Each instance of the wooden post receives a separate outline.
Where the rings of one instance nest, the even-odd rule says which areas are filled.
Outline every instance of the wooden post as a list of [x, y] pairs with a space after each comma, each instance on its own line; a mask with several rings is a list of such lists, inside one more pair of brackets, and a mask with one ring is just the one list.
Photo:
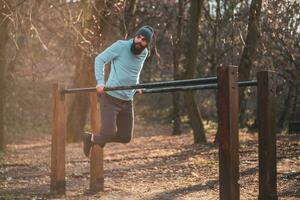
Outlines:
[[65, 194], [66, 183], [65, 180], [65, 135], [66, 131], [65, 112], [65, 104], [64, 97], [61, 93], [62, 87], [58, 84], [54, 84], [53, 87], [53, 128], [52, 132], [51, 153], [51, 183], [50, 188], [51, 192], [58, 194]]
[[219, 142], [219, 178], [220, 188], [219, 195], [221, 200], [236, 200], [240, 198], [239, 177], [239, 156], [238, 149], [239, 145], [238, 136], [238, 123], [239, 101], [238, 94], [239, 96], [238, 77], [238, 68], [235, 66], [228, 66], [224, 67], [218, 67], [218, 90], [217, 94], [218, 110]]
[[[103, 149], [98, 145], [93, 145], [93, 146], [90, 153], [90, 190], [94, 192], [101, 191], [105, 190], [104, 189], [104, 179], [103, 158]], [[95, 134], [99, 134], [101, 126], [100, 107], [99, 108], [98, 98], [96, 94], [97, 93], [91, 93], [90, 99], [91, 109], [91, 123], [92, 133]]]
[[275, 91], [276, 87], [275, 74], [274, 72], [267, 71], [257, 72], [258, 88], [258, 113], [259, 135], [259, 199], [269, 200], [273, 200], [278, 199], [277, 194], [277, 180], [276, 157], [276, 132], [275, 128], [276, 124], [276, 120]]

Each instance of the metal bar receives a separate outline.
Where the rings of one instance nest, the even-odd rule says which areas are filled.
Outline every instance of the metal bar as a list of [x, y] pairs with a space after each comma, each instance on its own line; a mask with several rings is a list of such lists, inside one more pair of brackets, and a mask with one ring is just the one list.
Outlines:
[[[204, 81], [208, 81], [208, 83], [213, 83], [215, 79], [212, 77], [213, 78], [195, 79], [176, 81], [169, 81], [165, 82], [168, 84], [163, 85], [164, 82], [148, 83], [141, 84], [128, 86], [106, 87], [105, 86], [105, 91], [123, 90], [138, 89], [144, 89], [146, 94], [147, 93], [154, 93], [165, 92], [186, 91], [194, 90], [211, 89], [218, 89], [213, 86], [217, 84], [206, 84], [204, 85]], [[80, 88], [66, 89], [62, 90], [63, 95], [64, 94], [72, 93], [89, 92], [95, 92], [97, 88], [93, 87], [90, 87], [86, 88]], [[257, 86], [257, 81], [255, 80], [250, 80], [248, 81], [239, 81], [238, 83], [240, 88], [241, 87]], [[205, 87], [198, 87], [200, 86], [204, 86]], [[145, 89], [149, 89], [150, 90], [145, 90]]]
[[[156, 82], [139, 84], [138, 87], [139, 88], [131, 88], [134, 89], [142, 89], [140, 88], [148, 89], [166, 87], [180, 86], [199, 85], [206, 84], [217, 83], [217, 77], [207, 77], [205, 78], [189, 79], [183, 80], [165, 81]], [[113, 88], [110, 89], [117, 89], [118, 91], [117, 87]], [[134, 85], [133, 87], [135, 87]]]
[[[214, 89], [218, 89], [217, 84], [209, 84], [205, 85], [198, 85], [192, 86], [174, 87], [170, 87], [151, 89], [144, 89], [143, 88], [142, 93], [155, 93], [172, 92], [182, 91], [199, 90]], [[255, 86], [257, 85], [257, 81], [256, 80], [253, 80], [249, 81], [242, 81], [238, 82], [238, 86], [240, 87], [244, 87]]]
[[[206, 77], [208, 78], [189, 79], [185, 80], [165, 81], [149, 83], [145, 83], [136, 85], [123, 86], [109, 87], [105, 87], [104, 91], [122, 90], [141, 89], [148, 89], [153, 88], [168, 87], [179, 86], [198, 85], [205, 84], [216, 83], [217, 81], [217, 77]], [[86, 92], [95, 92], [95, 87], [90, 87], [88, 88], [83, 88], [65, 89], [63, 92], [63, 94], [69, 93]]]
[[239, 87], [246, 87], [253, 86], [257, 86], [257, 80], [249, 80], [245, 81], [239, 81], [238, 83]]
[[62, 90], [62, 94], [78, 93], [85, 92], [96, 92], [96, 87], [89, 87], [87, 88], [78, 88], [66, 89]]
[[213, 89], [217, 89], [217, 84], [210, 84], [206, 85], [201, 85], [191, 86], [175, 87], [158, 88], [154, 89], [144, 89], [143, 88], [142, 93], [159, 93], [172, 92], [183, 91], [198, 90]]

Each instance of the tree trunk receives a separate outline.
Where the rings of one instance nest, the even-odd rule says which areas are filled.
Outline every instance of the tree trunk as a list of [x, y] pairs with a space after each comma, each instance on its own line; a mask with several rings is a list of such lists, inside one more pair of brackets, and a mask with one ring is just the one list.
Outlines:
[[[192, 0], [190, 8], [191, 17], [189, 27], [189, 37], [187, 56], [188, 61], [186, 69], [185, 78], [189, 79], [194, 78], [197, 63], [198, 43], [198, 29], [200, 13], [200, 9], [202, 6], [203, 1], [196, 0]], [[195, 97], [193, 92], [186, 92], [184, 95], [186, 107], [188, 112], [189, 119], [193, 130], [194, 140], [195, 143], [206, 142], [206, 140], [202, 118], [200, 111], [197, 105]]]
[[[218, 55], [217, 53], [219, 44], [219, 30], [220, 26], [221, 14], [220, 9], [221, 11], [220, 4], [220, 0], [217, 0], [216, 15], [216, 23], [214, 29], [213, 47], [212, 58], [212, 70], [213, 74], [216, 74], [217, 68], [217, 61], [216, 59]], [[219, 125], [218, 125], [214, 141], [214, 144], [217, 144], [219, 140]], [[217, 92], [215, 92], [216, 106], [216, 108], [218, 104]]]
[[[87, 116], [89, 108], [89, 100], [88, 95], [84, 93], [80, 94], [81, 93], [76, 93], [70, 102], [70, 106], [68, 107], [67, 126], [67, 142], [75, 142], [80, 141], [81, 136], [80, 136], [83, 131]], [[75, 80], [73, 86], [75, 88], [96, 86], [92, 83], [94, 79], [92, 69], [93, 64], [92, 59], [87, 57], [87, 55], [82, 55], [85, 53], [82, 53], [81, 58], [81, 63], [78, 64], [79, 67], [76, 67], [76, 71]]]
[[[172, 135], [180, 135], [181, 133], [181, 128], [180, 123], [181, 125], [180, 118], [180, 96], [181, 96], [179, 92], [176, 92], [172, 93], [173, 114], [173, 130]], [[178, 57], [178, 52], [179, 50], [175, 47], [176, 48], [173, 53], [174, 72], [173, 76], [175, 81], [179, 79], [179, 74]]]
[[289, 121], [292, 121], [300, 119], [300, 113], [297, 112], [298, 108], [297, 110], [298, 106], [297, 105], [299, 104], [298, 101], [299, 92], [300, 90], [298, 89], [299, 85], [298, 88], [296, 84], [294, 95], [293, 102], [291, 108], [292, 106], [292, 110], [291, 113], [289, 117]]
[[[67, 135], [66, 137], [68, 142], [76, 142], [81, 140], [80, 136], [83, 131], [84, 126], [86, 121], [89, 103], [89, 99], [87, 95], [82, 93], [78, 94], [74, 94], [74, 96], [68, 95], [71, 96], [70, 104], [68, 108], [67, 117]], [[75, 58], [77, 58], [77, 65], [75, 71], [74, 81], [72, 85], [74, 88], [91, 86], [90, 80], [93, 80], [91, 71], [92, 67], [92, 61], [88, 62], [88, 56], [82, 51], [80, 47], [77, 46], [76, 54]], [[86, 36], [86, 31], [89, 27], [88, 28], [88, 23], [91, 17], [91, 4], [90, 0], [80, 1], [83, 9], [82, 18], [82, 28], [81, 32], [84, 37]]]
[[121, 30], [123, 34], [122, 34], [124, 37], [124, 39], [127, 39], [129, 33], [132, 27], [132, 21], [134, 14], [135, 16], [136, 9], [136, 5], [138, 2], [138, 0], [125, 0], [125, 4], [123, 18], [123, 25]]
[[[249, 16], [248, 28], [247, 35], [245, 43], [245, 47], [242, 54], [239, 66], [239, 74], [240, 80], [248, 80], [250, 77], [250, 73], [253, 62], [255, 58], [257, 45], [259, 40], [260, 35], [259, 24], [260, 13], [261, 13], [262, 0], [252, 0], [250, 7]], [[241, 88], [240, 91], [240, 122], [243, 123], [244, 121], [244, 116], [246, 107], [245, 88]]]
[[284, 127], [284, 125], [289, 114], [291, 110], [292, 102], [293, 97], [291, 96], [293, 96], [295, 92], [295, 87], [294, 89], [293, 85], [290, 85], [288, 90], [288, 94], [286, 98], [284, 100], [284, 109], [283, 107], [282, 112], [279, 118], [277, 124], [277, 126], [281, 131]]
[[[179, 74], [179, 65], [180, 49], [182, 30], [183, 10], [183, 0], [179, 0], [178, 5], [178, 9], [176, 33], [176, 37], [173, 37], [173, 64], [174, 68], [173, 75], [174, 80], [176, 80], [180, 79]], [[181, 134], [181, 130], [180, 123], [181, 125], [180, 118], [180, 94], [181, 93], [175, 92], [173, 93], [172, 94], [173, 114], [173, 130], [172, 135], [179, 135]]]
[[217, 3], [216, 12], [216, 17], [215, 24], [213, 28], [213, 42], [212, 47], [210, 52], [211, 56], [211, 66], [212, 66], [211, 70], [212, 74], [216, 74], [217, 68], [218, 59], [217, 61], [218, 53], [218, 51], [220, 47], [219, 44], [219, 34], [220, 18], [221, 14], [220, 13], [220, 0], [217, 0], [216, 3]]
[[0, 28], [0, 151], [5, 149], [5, 145], [4, 141], [5, 121], [5, 116], [4, 112], [5, 102], [5, 73], [6, 59], [5, 57], [6, 51], [5, 47], [8, 40], [8, 30], [9, 18], [7, 18], [9, 11], [8, 5], [9, 6], [10, 6], [8, 2], [4, 1], [0, 1], [0, 23], [1, 21]]
[[[69, 112], [67, 114], [67, 142], [73, 142], [80, 141], [81, 137], [87, 117], [88, 112], [89, 108], [89, 96], [86, 94], [74, 94], [74, 97], [70, 99], [70, 104], [68, 108]], [[98, 41], [102, 39], [100, 39], [100, 33], [106, 28], [102, 24], [102, 12], [100, 12], [104, 6], [105, 0], [100, 0], [96, 1], [95, 4], [96, 9], [93, 9], [91, 0], [84, 0], [86, 1], [81, 1], [83, 9], [82, 34], [88, 39], [89, 29], [94, 30], [95, 34], [91, 36], [91, 43], [95, 45], [94, 49], [99, 49], [102, 43]], [[78, 60], [75, 72], [74, 82], [72, 87], [92, 87], [96, 85], [94, 74], [94, 58], [82, 51], [80, 47], [76, 47], [78, 48], [77, 53]], [[97, 19], [96, 24], [92, 17], [93, 13]], [[97, 28], [101, 26], [101, 30]], [[99, 47], [97, 45], [100, 43]]]

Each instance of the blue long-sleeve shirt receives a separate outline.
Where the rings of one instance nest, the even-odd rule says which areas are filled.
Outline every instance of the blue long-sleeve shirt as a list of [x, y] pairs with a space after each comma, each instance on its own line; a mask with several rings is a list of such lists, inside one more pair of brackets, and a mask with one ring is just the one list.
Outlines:
[[[148, 50], [144, 49], [142, 53], [138, 55], [133, 54], [130, 49], [133, 42], [133, 38], [129, 40], [119, 40], [106, 49], [96, 57], [95, 62], [95, 75], [97, 83], [97, 86], [101, 85], [109, 87], [116, 86], [121, 86], [134, 85], [139, 83], [139, 77], [145, 60], [148, 54]], [[114, 97], [124, 100], [132, 100], [135, 92], [135, 90], [122, 90], [118, 91], [107, 91], [108, 94]], [[111, 61], [111, 70], [107, 81], [105, 84], [104, 77], [104, 66]]]

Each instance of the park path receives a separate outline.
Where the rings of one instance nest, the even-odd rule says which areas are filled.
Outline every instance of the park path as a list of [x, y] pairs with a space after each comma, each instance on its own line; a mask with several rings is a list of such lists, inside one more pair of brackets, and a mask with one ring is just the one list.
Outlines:
[[[89, 160], [82, 154], [82, 143], [68, 144], [66, 150], [66, 159], [67, 189], [66, 196], [58, 196], [51, 194], [49, 190], [50, 180], [50, 136], [45, 134], [37, 137], [28, 138], [18, 143], [8, 145], [6, 152], [0, 154], [0, 199], [101, 199], [113, 200], [126, 199], [130, 200], [139, 199], [153, 200], [172, 199], [180, 200], [187, 199], [218, 199], [218, 148], [211, 144], [193, 144], [192, 134], [186, 133], [180, 136], [170, 136], [171, 129], [167, 127], [146, 128], [139, 125], [136, 129], [136, 136], [130, 144], [110, 144], [105, 147], [105, 166], [105, 191], [94, 194], [88, 193], [89, 175]], [[281, 199], [300, 199], [300, 143], [299, 136], [279, 136], [277, 144], [278, 148], [278, 194]], [[257, 199], [258, 191], [258, 167], [257, 144], [257, 134], [250, 134], [240, 133], [240, 171], [241, 199]], [[208, 138], [210, 142], [214, 139], [211, 134]]]

